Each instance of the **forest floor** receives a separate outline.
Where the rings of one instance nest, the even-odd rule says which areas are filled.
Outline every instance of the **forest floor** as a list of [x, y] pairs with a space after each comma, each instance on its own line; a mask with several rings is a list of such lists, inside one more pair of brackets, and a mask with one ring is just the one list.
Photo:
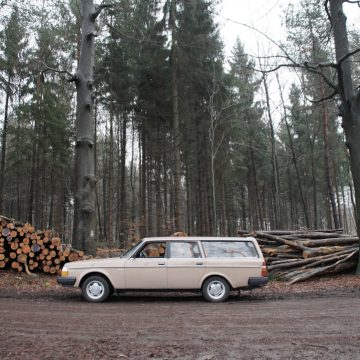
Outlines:
[[243, 293], [240, 297], [234, 292], [226, 303], [219, 304], [207, 303], [199, 294], [187, 293], [131, 293], [123, 295], [113, 295], [107, 303], [93, 304], [83, 302], [79, 289], [61, 287], [56, 282], [56, 276], [42, 275], [35, 277], [10, 271], [0, 271], [0, 359], [23, 360], [48, 360], [165, 359], [191, 360], [245, 359], [360, 359], [360, 278], [349, 274], [319, 278], [292, 285], [280, 282], [271, 282], [263, 288]]

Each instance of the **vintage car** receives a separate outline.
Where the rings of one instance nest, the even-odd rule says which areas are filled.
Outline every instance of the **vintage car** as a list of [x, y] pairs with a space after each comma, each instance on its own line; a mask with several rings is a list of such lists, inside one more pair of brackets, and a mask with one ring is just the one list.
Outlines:
[[256, 239], [252, 237], [243, 238], [225, 237], [158, 237], [144, 239], [125, 253], [120, 257], [101, 259], [92, 259], [68, 263], [63, 266], [61, 274], [57, 280], [60, 284], [81, 288], [84, 299], [90, 302], [103, 302], [114, 292], [141, 290], [201, 290], [205, 299], [211, 302], [221, 302], [226, 300], [231, 290], [250, 289], [262, 286], [268, 282], [265, 261]]

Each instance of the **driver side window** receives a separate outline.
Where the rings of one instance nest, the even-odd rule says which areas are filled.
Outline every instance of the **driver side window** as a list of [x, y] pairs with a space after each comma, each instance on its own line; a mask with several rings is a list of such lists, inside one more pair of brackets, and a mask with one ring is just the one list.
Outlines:
[[166, 243], [162, 242], [157, 242], [155, 243], [149, 243], [145, 245], [139, 253], [137, 257], [146, 258], [158, 258], [165, 257], [166, 249]]

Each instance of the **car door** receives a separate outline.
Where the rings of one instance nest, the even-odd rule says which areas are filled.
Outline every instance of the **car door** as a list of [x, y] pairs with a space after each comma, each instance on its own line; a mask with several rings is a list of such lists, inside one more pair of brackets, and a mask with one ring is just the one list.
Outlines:
[[126, 261], [125, 266], [125, 283], [126, 289], [167, 289], [167, 271], [166, 273], [167, 260], [165, 256], [166, 248], [166, 242], [148, 242], [131, 258]]
[[202, 281], [204, 273], [204, 260], [201, 253], [199, 245], [197, 241], [187, 241], [169, 241], [168, 246], [168, 254], [169, 254], [167, 266], [168, 289], [197, 289], [201, 288]]

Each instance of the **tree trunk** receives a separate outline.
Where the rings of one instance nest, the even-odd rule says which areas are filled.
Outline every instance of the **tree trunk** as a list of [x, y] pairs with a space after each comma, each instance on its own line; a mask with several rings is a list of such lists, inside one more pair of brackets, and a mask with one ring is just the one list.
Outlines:
[[[329, 143], [329, 123], [328, 125], [329, 120], [327, 108], [325, 103], [322, 103], [322, 109], [323, 131], [324, 152], [325, 168], [325, 174], [328, 192], [329, 197], [331, 206], [333, 220], [335, 229], [340, 228], [338, 215], [335, 198], [334, 189], [332, 182], [330, 171], [330, 166]], [[324, 85], [322, 80], [321, 82], [321, 89], [322, 95], [323, 97], [325, 92], [324, 89]]]
[[124, 246], [127, 239], [127, 222], [126, 199], [126, 156], [127, 134], [127, 116], [128, 115], [124, 114], [122, 123], [121, 143], [120, 166], [120, 202], [121, 200], [120, 207], [120, 245]]
[[[98, 225], [96, 235], [97, 238], [101, 240], [104, 238], [102, 222], [101, 213], [101, 209], [99, 197], [99, 189], [97, 185], [95, 188], [95, 201], [98, 220]], [[95, 104], [94, 125], [95, 129], [94, 130], [94, 156], [96, 160], [97, 156], [97, 151], [98, 147], [97, 136], [97, 130], [98, 124], [96, 106], [96, 102]], [[97, 173], [97, 163], [95, 160], [95, 174]]]
[[174, 158], [175, 162], [174, 166], [175, 186], [175, 231], [184, 231], [183, 216], [183, 210], [181, 186], [180, 140], [179, 117], [178, 91], [177, 70], [178, 54], [177, 50], [176, 27], [176, 1], [171, 1], [171, 17], [172, 49], [171, 64], [172, 86], [173, 117], [174, 152]]
[[109, 158], [107, 180], [108, 178], [108, 192], [107, 197], [108, 195], [107, 204], [107, 222], [105, 223], [108, 230], [108, 244], [113, 247], [113, 240], [114, 242], [113, 235], [113, 204], [114, 190], [113, 185], [114, 177], [113, 172], [114, 174], [114, 125], [113, 127], [114, 121], [114, 116], [112, 106], [110, 106], [110, 115], [109, 122], [110, 120], [109, 129], [109, 144], [108, 149], [109, 153], [108, 158]]
[[95, 255], [95, 234], [96, 220], [95, 197], [95, 188], [97, 180], [95, 174], [94, 137], [93, 110], [93, 101], [92, 97], [94, 77], [95, 51], [95, 38], [96, 34], [95, 21], [103, 6], [95, 7], [93, 0], [81, 0], [81, 14], [82, 18], [81, 27], [81, 43], [80, 58], [78, 68], [75, 79], [77, 94], [76, 133], [75, 160], [75, 193], [74, 216], [73, 246], [78, 249], [82, 249], [89, 254]]
[[134, 161], [135, 141], [135, 130], [134, 119], [132, 119], [132, 133], [131, 142], [132, 140], [131, 147], [131, 151], [130, 172], [130, 177], [131, 197], [131, 225], [134, 229], [135, 225], [135, 168]]
[[6, 86], [6, 95], [5, 102], [4, 117], [2, 133], [1, 146], [1, 157], [0, 180], [0, 213], [2, 214], [4, 210], [4, 185], [6, 165], [6, 158], [7, 138], [8, 116], [9, 104], [11, 92], [10, 86], [11, 78], [10, 72], [9, 70]]
[[344, 186], [342, 184], [341, 189], [341, 191], [343, 207], [343, 213], [344, 231], [345, 233], [349, 233], [349, 227], [347, 217], [346, 199], [344, 190]]
[[[330, 0], [330, 13], [335, 45], [336, 59], [338, 63], [338, 87], [341, 100], [341, 115], [343, 119], [342, 125], [345, 131], [346, 143], [350, 156], [350, 163], [355, 192], [356, 206], [356, 221], [358, 235], [360, 232], [360, 91], [354, 92], [353, 88], [351, 64], [349, 54], [349, 46], [346, 22], [346, 17], [343, 11], [343, 0]], [[360, 260], [357, 267], [357, 274], [360, 275]]]
[[140, 166], [139, 174], [140, 180], [139, 186], [140, 198], [140, 207], [139, 212], [140, 218], [139, 231], [141, 239], [147, 235], [147, 206], [146, 195], [147, 197], [146, 190], [146, 144], [145, 131], [144, 127], [141, 131], [140, 140], [140, 144], [139, 149], [141, 153], [140, 156], [141, 161]]
[[279, 180], [278, 172], [276, 154], [276, 143], [272, 117], [271, 113], [270, 102], [270, 98], [268, 88], [267, 80], [265, 75], [263, 75], [263, 80], [265, 92], [267, 107], [269, 124], [270, 128], [271, 146], [272, 171], [272, 178], [274, 189], [274, 216], [275, 228], [282, 228], [282, 225], [280, 225], [281, 220], [280, 197], [279, 192], [280, 194], [278, 178]]

